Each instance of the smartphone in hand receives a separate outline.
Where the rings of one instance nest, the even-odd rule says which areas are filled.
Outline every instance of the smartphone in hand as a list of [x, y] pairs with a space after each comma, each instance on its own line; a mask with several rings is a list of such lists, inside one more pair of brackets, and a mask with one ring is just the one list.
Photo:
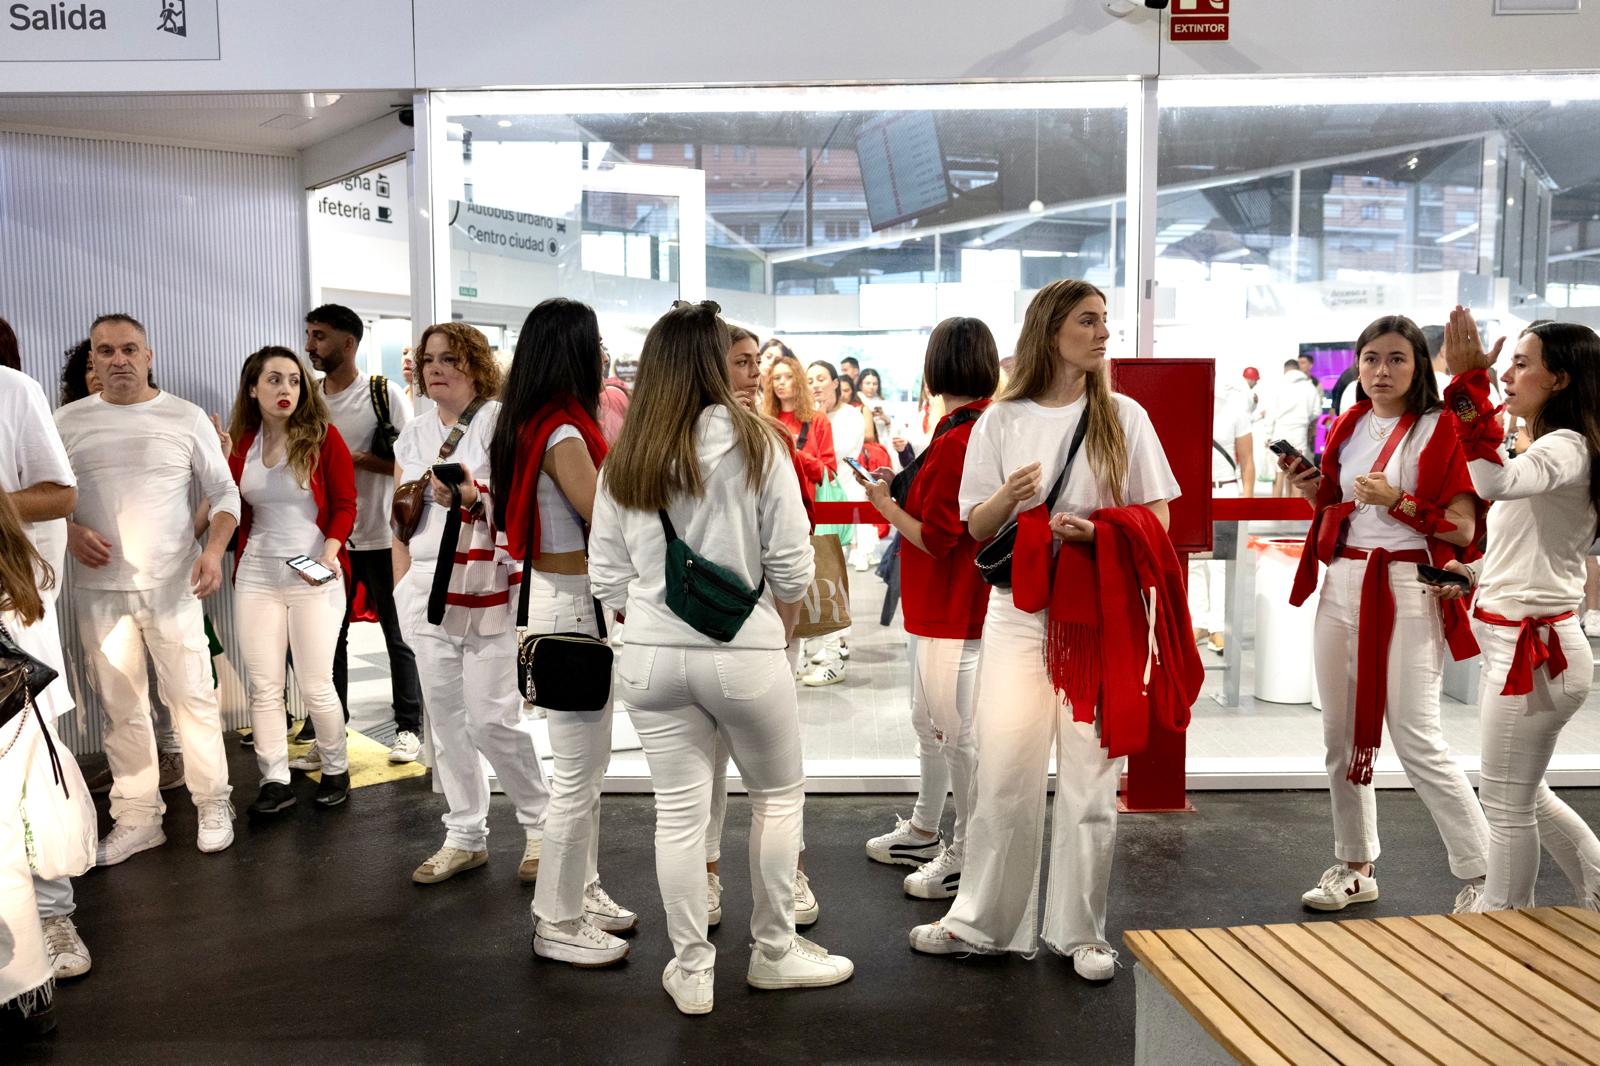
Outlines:
[[[1286, 440], [1278, 439], [1270, 442], [1268, 446], [1270, 450], [1281, 457], [1296, 461], [1305, 469], [1321, 477], [1321, 470], [1313, 463], [1296, 447]], [[1299, 473], [1301, 470], [1292, 470], [1291, 473]]]
[[843, 460], [851, 469], [865, 481], [870, 482], [876, 480], [875, 476], [869, 471], [857, 460], [846, 455]]
[[1419, 580], [1425, 584], [1443, 587], [1452, 587], [1457, 588], [1464, 593], [1470, 591], [1471, 583], [1467, 576], [1456, 572], [1420, 563], [1416, 565]]
[[333, 580], [336, 574], [320, 562], [305, 555], [298, 555], [287, 560], [287, 565], [303, 576], [310, 583], [316, 585], [323, 585]]

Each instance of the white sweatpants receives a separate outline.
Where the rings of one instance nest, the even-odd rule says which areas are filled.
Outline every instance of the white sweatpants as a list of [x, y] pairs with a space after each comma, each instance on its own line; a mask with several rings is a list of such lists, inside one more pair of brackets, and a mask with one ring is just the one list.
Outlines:
[[[546, 717], [554, 764], [544, 828], [540, 868], [532, 910], [539, 917], [556, 923], [583, 916], [585, 887], [599, 877], [597, 868], [602, 784], [611, 756], [613, 707], [609, 701], [602, 710], [593, 712], [548, 711]], [[525, 569], [523, 578], [529, 582], [529, 633], [578, 632], [598, 636], [587, 575], [556, 575]]]
[[1029, 614], [1016, 610], [1008, 593], [997, 593], [990, 598], [978, 671], [973, 726], [977, 758], [960, 893], [942, 924], [964, 940], [983, 947], [1028, 953], [1036, 950], [1039, 931], [1037, 910], [1049, 755], [1054, 744], [1058, 775], [1042, 939], [1054, 950], [1063, 954], [1085, 945], [1106, 947], [1105, 916], [1116, 829], [1116, 792], [1124, 759], [1108, 759], [1092, 723], [1073, 722], [1071, 708], [1053, 689], [1044, 665], [1045, 613]]
[[426, 609], [433, 572], [414, 566], [395, 589], [396, 608], [406, 640], [416, 656], [426, 704], [438, 778], [449, 808], [441, 818], [446, 828], [446, 845], [468, 851], [486, 850], [490, 793], [480, 754], [488, 760], [529, 838], [541, 836], [549, 795], [531, 735], [522, 721], [516, 662], [517, 643], [514, 628], [488, 637], [471, 630], [461, 638], [427, 622]]
[[[1462, 880], [1482, 877], [1486, 873], [1490, 828], [1464, 771], [1451, 755], [1440, 724], [1441, 671], [1447, 650], [1437, 602], [1425, 594], [1413, 564], [1390, 563], [1389, 577], [1395, 603], [1395, 621], [1389, 655], [1383, 744], [1395, 752], [1412, 786], [1429, 811], [1445, 845], [1451, 873]], [[1343, 862], [1375, 862], [1380, 852], [1374, 787], [1349, 782], [1347, 775], [1353, 750], [1361, 587], [1369, 560], [1335, 559], [1325, 572], [1315, 622], [1315, 667], [1322, 700], [1326, 762], [1334, 827], [1334, 857]]]
[[794, 877], [800, 849], [804, 799], [804, 780], [795, 689], [783, 650], [717, 649], [660, 647], [628, 643], [620, 652], [618, 673], [620, 692], [643, 744], [656, 798], [656, 865], [669, 934], [680, 967], [693, 973], [713, 967], [716, 951], [707, 938], [707, 898], [704, 862], [710, 811], [716, 733], [720, 731], [748, 789], [752, 811], [749, 857], [753, 902], [751, 930], [755, 943], [775, 954], [787, 949], [794, 932]]
[[262, 781], [289, 784], [286, 719], [284, 703], [286, 651], [292, 652], [296, 683], [315, 730], [324, 773], [345, 773], [348, 768], [345, 721], [333, 680], [333, 658], [345, 611], [345, 589], [338, 579], [321, 586], [309, 585], [281, 559], [246, 555], [239, 563], [235, 581], [235, 621], [245, 669], [254, 745]]
[[73, 593], [81, 645], [87, 658], [88, 673], [105, 711], [104, 748], [114, 780], [109, 800], [112, 819], [130, 825], [159, 825], [166, 808], [160, 794], [156, 744], [153, 732], [145, 658], [148, 651], [183, 747], [186, 785], [195, 803], [228, 799], [230, 794], [220, 712], [201, 606], [184, 579], [147, 592], [76, 588]]
[[[1600, 841], [1592, 829], [1544, 783], [1544, 774], [1563, 727], [1585, 702], [1592, 684], [1595, 659], [1576, 616], [1554, 626], [1568, 667], [1553, 680], [1543, 666], [1533, 672], [1533, 690], [1524, 696], [1501, 696], [1519, 634], [1518, 628], [1489, 625], [1475, 620], [1473, 627], [1485, 659], [1480, 681], [1480, 722], [1482, 732], [1480, 794], [1491, 832], [1483, 910], [1533, 907], [1541, 843], [1548, 849], [1582, 898], [1600, 898]], [[1541, 626], [1541, 639], [1549, 632]]]
[[[918, 724], [919, 745], [925, 728], [942, 772], [937, 774], [936, 781], [944, 782], [953, 795], [955, 814], [952, 847], [964, 854], [970, 816], [971, 791], [977, 760], [973, 729], [973, 706], [981, 647], [981, 640], [921, 637], [912, 639], [916, 665], [913, 694], [914, 722], [919, 708], [927, 722]], [[928, 761], [924, 758], [922, 791], [919, 800], [930, 791]], [[942, 816], [943, 794], [937, 796], [937, 816]], [[926, 825], [913, 814], [913, 822], [920, 827]], [[938, 817], [930, 824], [937, 830]]]

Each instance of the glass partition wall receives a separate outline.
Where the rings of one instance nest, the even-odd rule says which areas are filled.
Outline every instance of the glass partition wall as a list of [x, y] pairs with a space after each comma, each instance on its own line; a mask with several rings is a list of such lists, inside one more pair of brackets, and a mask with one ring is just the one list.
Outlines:
[[[1109, 293], [1116, 323], [1111, 354], [1214, 358], [1219, 404], [1244, 407], [1255, 446], [1255, 494], [1273, 493], [1266, 444], [1286, 362], [1305, 354], [1324, 397], [1320, 443], [1359, 330], [1378, 314], [1404, 313], [1428, 327], [1459, 301], [1474, 306], [1488, 334], [1513, 331], [1537, 317], [1600, 321], [1600, 210], [1600, 93], [1581, 78], [1162, 81], [1156, 157], [1129, 156], [1140, 87], [1133, 82], [714, 90], [460, 92], [432, 95], [428, 123], [435, 314], [478, 324], [509, 360], [523, 316], [539, 299], [564, 294], [593, 304], [619, 375], [628, 378], [646, 329], [674, 299], [715, 298], [731, 321], [787, 342], [804, 362], [850, 358], [877, 371], [896, 426], [913, 427], [926, 334], [939, 319], [958, 314], [982, 317], [1008, 355], [1032, 292], [1055, 278], [1087, 278]], [[1188, 737], [1190, 787], [1321, 783], [1322, 737], [1310, 667], [1310, 608], [1286, 608], [1287, 579], [1305, 522], [1219, 524], [1217, 557], [1194, 562], [1195, 609], [1219, 635], [1205, 640], [1208, 681]], [[895, 789], [917, 773], [905, 641], [898, 614], [881, 626], [888, 586], [869, 570], [854, 574], [852, 652], [842, 684], [800, 690], [808, 773], [819, 787]], [[1446, 672], [1446, 727], [1455, 751], [1476, 769], [1475, 663]], [[1136, 352], [1136, 303], [1125, 298], [1141, 234], [1154, 264], [1154, 351]], [[1565, 731], [1557, 768], [1600, 772], [1600, 720], [1587, 710]], [[612, 786], [646, 776], [635, 738], [619, 725]], [[1153, 221], [1129, 216], [1151, 184], [1157, 191]], [[1379, 754], [1379, 783], [1400, 783], [1397, 764]]]

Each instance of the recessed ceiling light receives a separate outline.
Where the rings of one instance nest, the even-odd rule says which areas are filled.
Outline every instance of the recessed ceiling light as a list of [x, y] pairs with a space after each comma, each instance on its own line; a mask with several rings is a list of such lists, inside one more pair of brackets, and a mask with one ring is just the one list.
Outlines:
[[500, 119], [497, 124], [500, 128], [508, 128], [512, 126], [512, 122], [508, 119]]

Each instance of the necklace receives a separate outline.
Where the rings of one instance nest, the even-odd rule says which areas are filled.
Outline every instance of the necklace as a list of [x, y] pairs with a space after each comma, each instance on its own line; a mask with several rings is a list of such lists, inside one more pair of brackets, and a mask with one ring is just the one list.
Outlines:
[[1399, 420], [1400, 416], [1384, 420], [1371, 413], [1365, 423], [1367, 434], [1375, 441], [1380, 442], [1385, 441]]

